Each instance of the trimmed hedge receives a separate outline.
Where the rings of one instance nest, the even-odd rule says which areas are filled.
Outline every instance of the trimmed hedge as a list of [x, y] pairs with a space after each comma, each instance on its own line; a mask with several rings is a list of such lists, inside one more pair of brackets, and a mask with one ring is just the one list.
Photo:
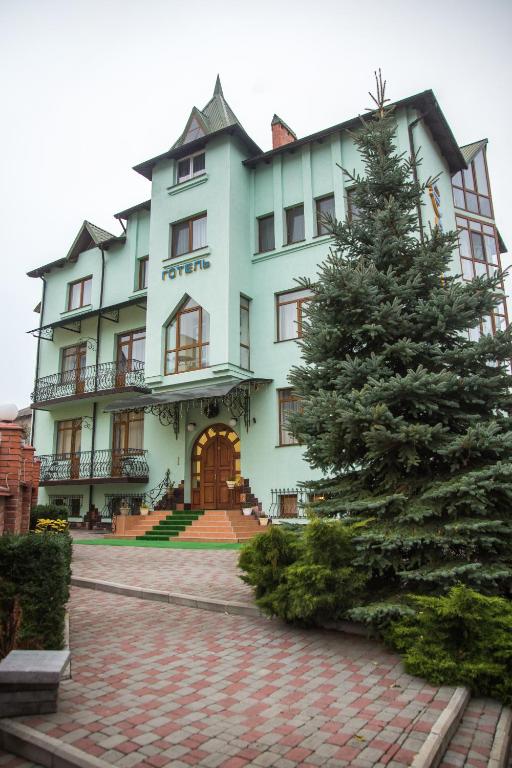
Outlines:
[[65, 607], [69, 597], [72, 545], [71, 537], [66, 534], [44, 533], [36, 535], [30, 533], [26, 535], [9, 535], [0, 537], [0, 658], [14, 648], [37, 650], [57, 650], [63, 648], [64, 636]]

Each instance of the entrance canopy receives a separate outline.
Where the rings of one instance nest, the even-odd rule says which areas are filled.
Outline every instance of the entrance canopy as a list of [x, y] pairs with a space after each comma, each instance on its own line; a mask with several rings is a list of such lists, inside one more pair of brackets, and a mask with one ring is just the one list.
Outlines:
[[203, 408], [212, 417], [216, 416], [215, 409], [222, 405], [226, 407], [235, 418], [244, 417], [245, 427], [249, 428], [250, 416], [250, 392], [271, 381], [271, 379], [252, 378], [242, 379], [231, 377], [220, 381], [214, 380], [206, 381], [196, 385], [186, 386], [169, 391], [137, 396], [115, 401], [105, 407], [104, 412], [116, 412], [140, 409], [158, 416], [161, 423], [167, 425], [173, 424], [176, 437], [179, 433], [180, 416], [183, 409], [187, 410], [193, 404]]

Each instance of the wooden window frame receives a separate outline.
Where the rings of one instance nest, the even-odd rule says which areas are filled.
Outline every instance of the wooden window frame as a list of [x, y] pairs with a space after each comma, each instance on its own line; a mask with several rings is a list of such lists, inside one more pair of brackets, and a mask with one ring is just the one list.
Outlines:
[[[191, 179], [206, 174], [206, 156], [205, 159], [205, 167], [201, 170], [197, 172], [193, 172], [193, 164], [194, 158], [200, 155], [206, 155], [205, 149], [202, 149], [194, 153], [181, 157], [176, 160], [176, 183], [180, 184]], [[185, 176], [179, 176], [179, 163], [188, 159], [190, 162], [190, 173]]]
[[283, 416], [284, 412], [284, 404], [291, 402], [296, 402], [301, 399], [295, 394], [293, 388], [288, 387], [286, 388], [277, 388], [278, 398], [278, 411], [279, 447], [297, 446], [301, 444], [293, 438], [293, 442], [283, 442], [283, 434], [285, 431], [290, 434], [285, 425]]
[[[474, 215], [474, 214], [493, 219], [494, 215], [493, 204], [487, 162], [486, 153], [483, 147], [477, 154], [478, 155], [481, 151], [483, 155], [484, 169], [487, 184], [488, 194], [485, 194], [478, 191], [478, 184], [476, 171], [474, 163], [476, 156], [471, 160], [467, 170], [471, 173], [473, 179], [474, 189], [466, 188], [463, 169], [459, 172], [462, 180], [462, 186], [454, 182], [455, 175], [452, 179], [452, 189], [453, 203], [456, 210], [462, 210]], [[467, 199], [467, 194], [475, 194], [477, 201], [478, 211], [472, 211], [468, 208]], [[462, 194], [465, 207], [462, 209], [455, 203], [455, 189], [459, 190]], [[482, 197], [489, 201], [490, 213], [482, 213], [480, 200]]]
[[[68, 294], [67, 311], [75, 310], [91, 304], [91, 301], [87, 304], [83, 304], [84, 291], [84, 287], [87, 282], [91, 281], [91, 299], [92, 297], [92, 275], [73, 281], [68, 284]], [[71, 303], [73, 291], [74, 286], [81, 284], [80, 295], [80, 303], [76, 306], [72, 307]]]
[[[291, 341], [297, 339], [302, 338], [302, 306], [303, 304], [312, 300], [313, 295], [301, 298], [292, 299], [283, 301], [282, 298], [299, 292], [305, 289], [290, 289], [290, 290], [278, 293], [275, 294], [276, 319], [277, 331], [277, 342]], [[291, 304], [297, 304], [296, 313], [297, 335], [289, 338], [283, 339], [281, 337], [280, 318], [280, 307]]]
[[[291, 245], [306, 241], [305, 232], [305, 207], [303, 202], [292, 206], [285, 208], [286, 234], [286, 245]], [[289, 216], [291, 213], [300, 208], [302, 209], [302, 214], [304, 226], [304, 237], [297, 240], [291, 240], [290, 223]]]
[[[250, 299], [241, 294], [240, 297], [240, 331], [242, 327], [242, 312], [247, 312], [247, 323], [249, 335], [249, 344], [242, 343], [240, 339], [240, 367], [246, 370], [250, 370]], [[248, 364], [246, 368], [242, 365], [242, 349], [246, 349], [248, 357]], [[244, 300], [247, 303], [244, 306]]]
[[[182, 308], [174, 315], [166, 326], [165, 331], [164, 373], [164, 375], [171, 375], [181, 373], [188, 373], [194, 370], [199, 370], [209, 367], [209, 364], [205, 366], [202, 365], [202, 352], [204, 347], [209, 347], [210, 343], [210, 337], [207, 342], [203, 340], [203, 313], [205, 310], [199, 305], [188, 308]], [[181, 317], [192, 312], [199, 312], [198, 329], [198, 339], [197, 343], [185, 345], [180, 345], [179, 342], [181, 334], [180, 327]], [[179, 359], [179, 352], [189, 349], [199, 349], [198, 357], [199, 365], [194, 368], [189, 368], [184, 371], [178, 371]], [[175, 347], [168, 347], [168, 330], [170, 326], [174, 321], [176, 322], [175, 329]], [[175, 354], [175, 362], [173, 371], [168, 370], [167, 360], [168, 354], [174, 352]]]
[[[120, 351], [121, 347], [127, 344], [129, 353], [128, 354], [127, 363], [130, 364], [138, 358], [133, 358], [133, 350], [134, 336], [137, 334], [144, 334], [144, 342], [146, 339], [146, 328], [142, 326], [142, 328], [125, 331], [117, 335], [116, 346], [116, 363], [120, 364], [121, 360]], [[144, 360], [137, 362], [145, 362]], [[123, 339], [127, 339], [124, 342]]]
[[[193, 253], [198, 250], [201, 250], [207, 247], [207, 245], [202, 245], [197, 248], [193, 248], [193, 224], [194, 222], [203, 218], [207, 220], [207, 213], [203, 212], [190, 218], [175, 222], [171, 226], [171, 258], [173, 259], [185, 257], [188, 253]], [[188, 224], [188, 244], [189, 250], [179, 254], [176, 254], [177, 239], [176, 234], [176, 227], [185, 225], [183, 224]]]
[[[470, 258], [462, 256], [459, 244], [459, 257], [461, 266], [462, 278], [465, 282], [469, 282], [477, 276], [476, 271], [475, 264], [485, 264], [487, 276], [490, 276], [491, 270], [496, 270], [501, 271], [501, 256], [499, 248], [499, 240], [496, 225], [467, 216], [456, 214], [456, 224], [457, 230], [462, 229], [466, 229], [468, 233], [468, 238], [471, 256]], [[473, 243], [471, 236], [471, 223], [478, 225], [479, 228], [478, 233], [484, 238], [484, 227], [488, 227], [493, 229], [493, 234], [496, 246], [496, 264], [491, 264], [486, 260], [476, 259], [474, 254]], [[497, 326], [496, 317], [503, 317], [505, 321], [505, 327], [508, 327], [509, 322], [505, 288], [502, 282], [504, 313], [493, 311], [490, 317], [493, 336], [499, 328]], [[464, 271], [463, 262], [470, 262], [473, 272], [473, 278], [468, 278], [464, 277]], [[483, 320], [480, 323], [480, 334], [483, 335], [484, 331]], [[461, 226], [460, 221], [467, 221], [467, 227]], [[477, 230], [473, 228], [473, 231], [477, 232]], [[485, 248], [485, 239], [484, 241], [484, 250]]]
[[138, 268], [137, 290], [142, 290], [147, 289], [148, 268], [149, 258], [149, 254], [139, 259]]
[[316, 225], [316, 235], [317, 237], [329, 235], [329, 232], [320, 232], [320, 230], [323, 225], [320, 220], [321, 213], [319, 209], [319, 204], [326, 200], [332, 200], [333, 206], [333, 214], [335, 217], [335, 198], [334, 193], [330, 193], [330, 194], [315, 198]]
[[[113, 414], [112, 429], [112, 450], [121, 454], [130, 452], [133, 453], [137, 451], [143, 452], [144, 448], [144, 411], [142, 408], [129, 411], [117, 412]], [[136, 449], [129, 446], [130, 438], [130, 426], [136, 422], [142, 422], [142, 445]], [[123, 444], [122, 446], [116, 447], [116, 436], [119, 431], [122, 436], [122, 429], [123, 425], [125, 426]]]
[[[275, 213], [270, 213], [257, 218], [258, 226], [258, 249], [257, 253], [266, 253], [271, 252], [275, 250]], [[263, 249], [261, 246], [262, 242], [261, 231], [261, 222], [268, 220], [268, 219], [272, 219], [273, 225], [273, 232], [274, 236], [273, 241], [273, 247]]]
[[353, 194], [356, 188], [357, 187], [353, 186], [345, 189], [346, 207], [346, 217], [348, 222], [351, 223], [358, 220], [360, 217], [360, 212], [356, 212], [354, 215], [354, 204], [351, 202], [353, 198]]
[[[55, 455], [64, 457], [71, 454], [77, 454], [81, 451], [76, 449], [76, 436], [79, 431], [80, 435], [80, 450], [81, 448], [82, 417], [56, 421], [56, 446]], [[61, 434], [68, 431], [71, 432], [71, 450], [67, 452], [63, 452], [59, 450], [59, 438]]]

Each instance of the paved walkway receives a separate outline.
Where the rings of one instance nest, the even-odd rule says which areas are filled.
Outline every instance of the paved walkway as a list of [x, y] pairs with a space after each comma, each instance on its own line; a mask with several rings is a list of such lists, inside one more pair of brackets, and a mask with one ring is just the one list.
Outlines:
[[121, 583], [131, 586], [137, 586], [227, 600], [251, 602], [252, 597], [251, 589], [240, 580], [237, 565], [239, 550], [210, 550], [166, 549], [92, 545], [81, 545], [77, 542], [74, 547], [73, 562], [73, 575]]
[[138, 766], [185, 768], [191, 766], [238, 768], [247, 765], [287, 768], [318, 766], [366, 768], [407, 768], [450, 696], [453, 689], [438, 690], [404, 673], [398, 658], [373, 642], [324, 631], [301, 631], [270, 620], [226, 615], [154, 603], [83, 589], [73, 589], [71, 639], [73, 653], [72, 680], [62, 683], [59, 713], [22, 719], [25, 723], [123, 768]]

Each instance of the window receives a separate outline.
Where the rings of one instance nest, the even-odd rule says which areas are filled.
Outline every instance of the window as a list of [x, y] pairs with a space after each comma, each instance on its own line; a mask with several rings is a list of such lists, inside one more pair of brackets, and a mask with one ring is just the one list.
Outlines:
[[172, 242], [171, 255], [174, 258], [199, 249], [205, 247], [207, 243], [206, 236], [207, 214], [202, 214], [195, 217], [172, 225]]
[[192, 299], [189, 299], [182, 307], [171, 321], [167, 327], [166, 332], [165, 375], [184, 372], [209, 367], [209, 314]]
[[250, 303], [248, 299], [243, 296], [240, 296], [240, 367], [249, 370], [250, 368], [250, 347], [249, 324], [249, 309]]
[[452, 187], [454, 203], [455, 207], [467, 210], [467, 211], [489, 217], [492, 217], [492, 209], [486, 162], [483, 148], [471, 162], [468, 168], [455, 174], [452, 180]]
[[184, 143], [187, 143], [199, 138], [204, 135], [204, 131], [197, 118], [193, 117], [189, 125], [187, 133], [184, 140]]
[[279, 498], [279, 507], [280, 517], [288, 518], [292, 517], [293, 518], [297, 517], [298, 501], [297, 494], [282, 494]]
[[92, 276], [87, 277], [69, 284], [68, 303], [67, 309], [70, 310], [76, 309], [91, 304]]
[[149, 256], [144, 256], [143, 258], [139, 259], [138, 270], [137, 290], [147, 289], [148, 270], [148, 266]]
[[300, 411], [300, 399], [294, 393], [293, 389], [280, 389], [278, 392], [279, 416], [279, 446], [292, 445], [298, 445], [298, 442], [288, 429], [287, 425], [290, 414], [295, 413]]
[[143, 450], [144, 414], [143, 408], [114, 414], [113, 427], [113, 451], [120, 453], [131, 451]]
[[202, 175], [205, 171], [205, 151], [200, 152], [178, 160], [177, 167], [177, 182], [180, 183], [197, 176]]
[[302, 315], [304, 303], [311, 300], [311, 292], [307, 289], [304, 290], [290, 291], [276, 295], [277, 327], [277, 341], [283, 341], [298, 338], [302, 336]]
[[268, 215], [258, 219], [258, 252], [261, 253], [274, 250], [275, 246], [274, 219], [274, 214]]
[[56, 453], [62, 456], [66, 454], [75, 454], [80, 451], [81, 443], [81, 436], [82, 418], [67, 420], [57, 422], [57, 434]]
[[85, 383], [86, 353], [87, 351], [86, 343], [70, 346], [62, 350], [61, 368], [60, 385], [72, 385], [73, 391], [79, 393], [84, 391]]
[[361, 215], [361, 211], [357, 206], [355, 202], [355, 187], [347, 190], [346, 194], [347, 204], [347, 217], [349, 222], [358, 220]]
[[118, 366], [126, 370], [132, 370], [132, 361], [137, 361], [144, 362], [145, 358], [145, 338], [146, 334], [145, 329], [139, 329], [122, 334], [117, 337], [117, 358]]
[[77, 517], [81, 515], [81, 511], [83, 496], [81, 495], [67, 495], [61, 496], [53, 495], [49, 495], [49, 500], [50, 504], [56, 504], [54, 505], [64, 506], [68, 513], [68, 516]]
[[288, 244], [299, 242], [305, 240], [304, 209], [303, 203], [286, 210], [287, 245]]
[[[494, 227], [481, 222], [461, 217], [456, 217], [456, 222], [459, 233], [459, 250], [463, 279], [468, 281], [480, 276], [491, 276], [496, 270], [501, 268], [497, 234]], [[480, 326], [469, 331], [469, 337], [473, 340], [478, 339], [483, 334], [493, 333], [497, 330], [503, 330], [508, 326], [507, 308], [504, 300], [494, 311], [492, 316], [482, 319]]]
[[335, 217], [334, 195], [329, 195], [316, 200], [317, 233], [318, 236], [323, 235], [330, 234], [325, 222], [325, 217]]

